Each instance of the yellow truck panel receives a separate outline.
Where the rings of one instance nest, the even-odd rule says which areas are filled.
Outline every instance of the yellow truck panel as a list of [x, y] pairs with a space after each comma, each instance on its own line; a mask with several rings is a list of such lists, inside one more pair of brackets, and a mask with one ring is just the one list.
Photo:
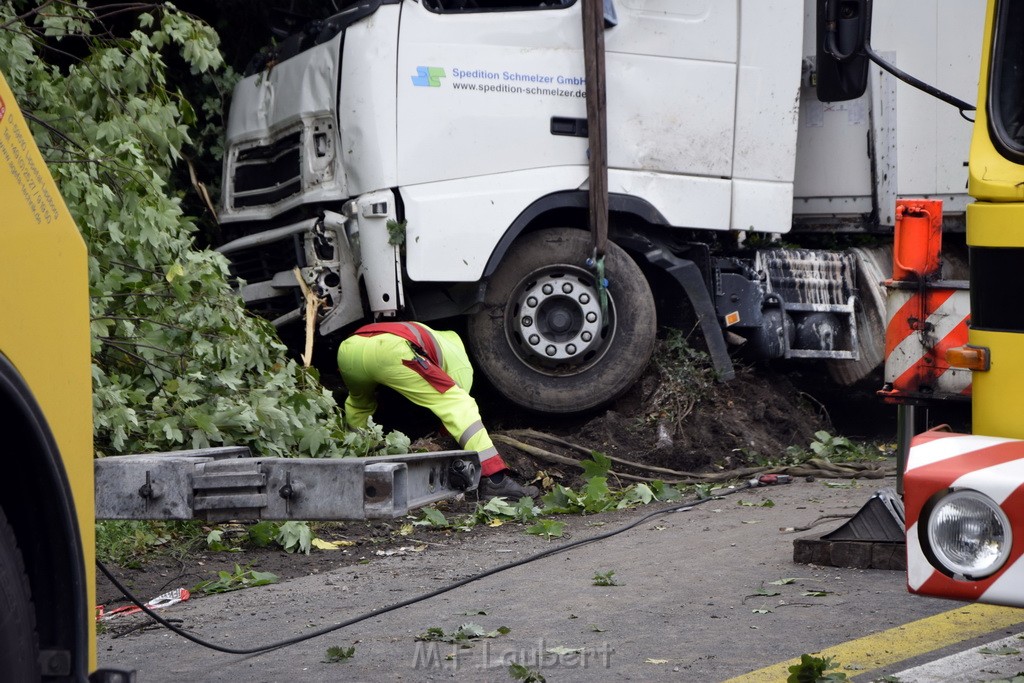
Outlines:
[[[27, 386], [52, 435], [77, 517], [81, 549], [71, 554], [83, 557], [87, 605], [94, 605], [94, 527], [93, 448], [89, 322], [88, 258], [85, 244], [32, 137], [24, 117], [4, 77], [0, 73], [0, 205], [4, 216], [0, 225], [0, 352]], [[76, 625], [88, 632], [88, 669], [95, 670], [94, 628], [90, 622]], [[0, 453], [9, 458], [36, 457], [31, 453], [5, 452], [0, 446]], [[21, 481], [16, 485], [31, 489], [35, 482]], [[57, 569], [53, 569], [53, 581], [64, 580]], [[19, 465], [13, 471], [25, 471]]]

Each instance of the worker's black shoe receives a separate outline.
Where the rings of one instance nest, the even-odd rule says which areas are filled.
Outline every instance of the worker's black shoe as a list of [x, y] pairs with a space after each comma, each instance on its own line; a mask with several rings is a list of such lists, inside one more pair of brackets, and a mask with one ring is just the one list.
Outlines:
[[[537, 487], [530, 485], [522, 485], [503, 474], [482, 477], [479, 486], [479, 494], [483, 498], [503, 497], [515, 501], [523, 497], [535, 498], [541, 493]], [[500, 479], [495, 482], [492, 477]]]

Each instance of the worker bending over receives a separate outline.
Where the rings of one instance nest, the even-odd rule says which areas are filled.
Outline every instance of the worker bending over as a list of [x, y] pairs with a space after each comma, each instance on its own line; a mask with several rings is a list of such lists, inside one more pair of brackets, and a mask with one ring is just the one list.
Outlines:
[[350, 428], [364, 428], [377, 406], [376, 387], [381, 384], [393, 389], [414, 403], [432, 411], [464, 450], [478, 451], [481, 463], [480, 494], [485, 497], [536, 497], [540, 492], [535, 486], [523, 486], [506, 475], [508, 469], [483, 426], [477, 404], [469, 393], [472, 385], [473, 371], [462, 341], [454, 331], [436, 331], [420, 323], [406, 322], [387, 322], [367, 325], [359, 329], [341, 344], [338, 353], [338, 366], [349, 392], [345, 407], [345, 420]]

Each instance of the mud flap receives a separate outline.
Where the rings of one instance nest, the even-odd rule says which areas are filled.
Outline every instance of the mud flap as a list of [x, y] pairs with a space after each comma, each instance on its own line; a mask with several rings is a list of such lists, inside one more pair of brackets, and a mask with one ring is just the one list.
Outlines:
[[703, 276], [695, 263], [675, 256], [664, 247], [643, 236], [635, 234], [616, 235], [615, 242], [625, 249], [640, 256], [650, 265], [664, 272], [677, 281], [686, 293], [697, 318], [716, 372], [722, 381], [735, 379], [735, 372], [721, 328], [718, 322], [716, 309], [705, 284]]

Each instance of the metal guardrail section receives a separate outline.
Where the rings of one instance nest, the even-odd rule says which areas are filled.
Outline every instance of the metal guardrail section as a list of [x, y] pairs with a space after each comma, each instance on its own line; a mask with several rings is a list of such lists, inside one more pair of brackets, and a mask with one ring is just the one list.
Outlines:
[[[360, 458], [252, 458], [248, 447], [224, 447], [187, 451], [107, 457], [95, 460], [96, 519], [201, 519], [214, 522], [236, 519], [314, 520], [394, 519], [422, 506], [460, 494], [467, 478], [471, 489], [479, 482], [479, 456], [473, 451], [449, 451], [409, 455]], [[452, 476], [453, 462], [463, 476]]]

